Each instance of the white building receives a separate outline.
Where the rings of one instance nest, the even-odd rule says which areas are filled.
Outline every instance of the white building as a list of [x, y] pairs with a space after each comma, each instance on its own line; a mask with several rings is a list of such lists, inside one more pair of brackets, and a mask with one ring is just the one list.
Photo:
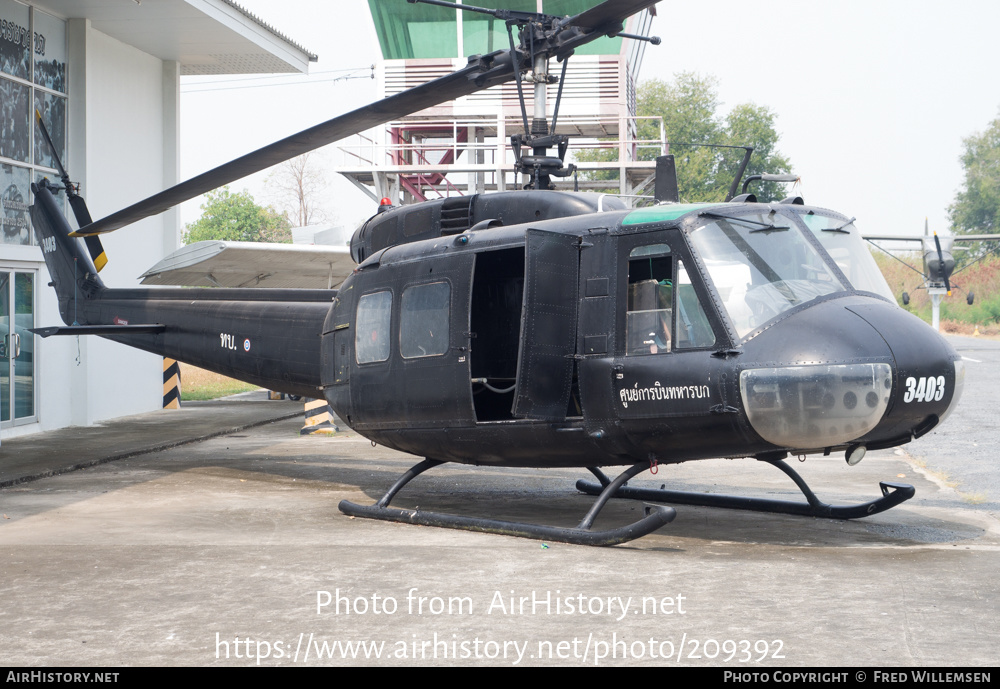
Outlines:
[[[58, 180], [52, 157], [34, 122], [34, 111], [39, 109], [73, 181], [78, 183], [95, 219], [179, 182], [179, 92], [181, 75], [304, 72], [316, 57], [229, 0], [38, 0], [34, 2], [0, 0], [0, 307], [0, 438], [72, 425], [87, 425], [104, 419], [157, 409], [162, 405], [162, 359], [93, 336], [39, 338], [27, 332], [30, 327], [61, 324], [54, 291], [29, 224], [30, 182], [44, 176]], [[111, 287], [135, 287], [137, 275], [180, 246], [180, 216], [176, 209], [102, 238], [110, 261], [100, 276]]]

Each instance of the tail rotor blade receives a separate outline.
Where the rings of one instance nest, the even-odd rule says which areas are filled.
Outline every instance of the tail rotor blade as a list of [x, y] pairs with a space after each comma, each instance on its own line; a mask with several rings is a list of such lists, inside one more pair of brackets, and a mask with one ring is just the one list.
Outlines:
[[[51, 138], [40, 112], [36, 109], [36, 120], [43, 137], [49, 148], [56, 166], [59, 171], [70, 204], [79, 227], [85, 227], [93, 222], [85, 201], [77, 192], [66, 171]], [[107, 264], [108, 260], [99, 237], [95, 236], [87, 236], [84, 241], [98, 273]]]
[[[85, 237], [85, 242], [90, 255], [98, 272], [107, 264], [108, 260], [99, 236], [94, 235]], [[75, 193], [69, 196], [69, 202], [79, 227], [83, 227], [90, 224], [92, 221], [89, 211], [83, 198]]]
[[36, 120], [44, 139], [48, 146], [55, 163], [55, 166], [59, 172], [61, 177], [65, 183], [68, 179], [68, 175], [62, 164], [55, 146], [45, 125], [42, 117], [40, 111], [36, 109]]
[[99, 273], [106, 265], [108, 260], [99, 237], [95, 236], [87, 236], [85, 241], [88, 251], [94, 263], [96, 269]]

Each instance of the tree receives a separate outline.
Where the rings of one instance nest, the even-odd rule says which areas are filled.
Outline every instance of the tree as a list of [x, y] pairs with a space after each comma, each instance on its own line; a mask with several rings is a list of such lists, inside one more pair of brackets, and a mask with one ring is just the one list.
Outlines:
[[965, 179], [962, 190], [958, 192], [953, 203], [948, 208], [952, 231], [957, 234], [984, 234], [1000, 232], [1000, 116], [989, 125], [986, 131], [974, 134], [963, 140], [965, 150], [960, 159], [965, 170]]
[[324, 221], [327, 215], [318, 208], [317, 195], [323, 192], [328, 185], [325, 177], [310, 154], [310, 152], [284, 162], [272, 173], [268, 176], [268, 184], [273, 190], [281, 205], [287, 208], [292, 219], [300, 227]]
[[206, 200], [201, 207], [203, 211], [202, 217], [195, 222], [187, 225], [184, 237], [185, 244], [208, 240], [224, 240], [231, 241], [292, 243], [291, 224], [286, 215], [280, 214], [271, 207], [263, 207], [257, 204], [247, 189], [234, 194], [227, 186], [206, 194]]
[[[676, 74], [672, 83], [656, 79], [642, 83], [638, 89], [637, 112], [639, 116], [662, 116], [666, 137], [676, 161], [680, 199], [685, 202], [720, 201], [725, 199], [743, 157], [744, 150], [729, 148], [713, 148], [705, 144], [742, 147], [753, 146], [754, 152], [744, 176], [765, 173], [790, 173], [790, 162], [775, 149], [779, 136], [774, 128], [775, 115], [769, 108], [749, 103], [738, 105], [723, 118], [718, 115], [717, 78], [688, 72]], [[785, 194], [784, 184], [775, 182], [755, 184], [751, 189], [758, 199], [764, 202], [782, 198]], [[638, 140], [656, 140], [661, 137], [656, 120], [639, 120]], [[604, 150], [578, 153], [577, 160], [616, 160], [616, 152]], [[639, 159], [652, 160], [658, 153], [651, 149], [640, 149]]]

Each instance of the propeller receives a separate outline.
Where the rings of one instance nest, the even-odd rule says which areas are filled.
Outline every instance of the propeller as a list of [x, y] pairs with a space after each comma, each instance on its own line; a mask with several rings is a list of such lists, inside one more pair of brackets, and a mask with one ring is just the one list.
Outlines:
[[938, 255], [939, 263], [939, 270], [944, 280], [948, 296], [951, 296], [951, 287], [948, 272], [946, 267], [940, 240], [936, 232], [934, 232], [934, 239]]
[[[378, 125], [513, 79], [531, 66], [526, 59], [518, 59], [516, 67], [509, 51], [501, 50], [489, 54], [472, 56], [465, 67], [450, 74], [339, 116], [257, 150], [179, 184], [93, 223], [83, 224], [74, 236], [89, 237], [112, 231], [167, 210], [180, 203], [294, 157]], [[620, 32], [626, 19], [633, 14], [654, 5], [658, 0], [608, 0], [573, 17], [567, 18], [527, 13], [513, 13], [507, 21], [519, 25], [532, 24], [533, 30], [524, 32], [533, 43], [528, 49], [523, 35], [517, 53], [564, 59], [576, 48], [598, 38]]]
[[[42, 118], [41, 114], [36, 108], [36, 119], [43, 137], [49, 148], [61, 177], [71, 207], [79, 227], [85, 227], [93, 222], [85, 201], [79, 194], [79, 186], [72, 183], [60, 159]], [[107, 264], [108, 260], [99, 237], [95, 236], [86, 236], [85, 243], [98, 273]]]

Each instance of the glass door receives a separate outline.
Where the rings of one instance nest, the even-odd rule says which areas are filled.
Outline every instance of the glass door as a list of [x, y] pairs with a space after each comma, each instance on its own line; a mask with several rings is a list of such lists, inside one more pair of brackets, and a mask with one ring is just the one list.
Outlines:
[[5, 426], [34, 421], [36, 416], [35, 383], [34, 336], [30, 331], [34, 326], [35, 273], [0, 269], [0, 422]]

